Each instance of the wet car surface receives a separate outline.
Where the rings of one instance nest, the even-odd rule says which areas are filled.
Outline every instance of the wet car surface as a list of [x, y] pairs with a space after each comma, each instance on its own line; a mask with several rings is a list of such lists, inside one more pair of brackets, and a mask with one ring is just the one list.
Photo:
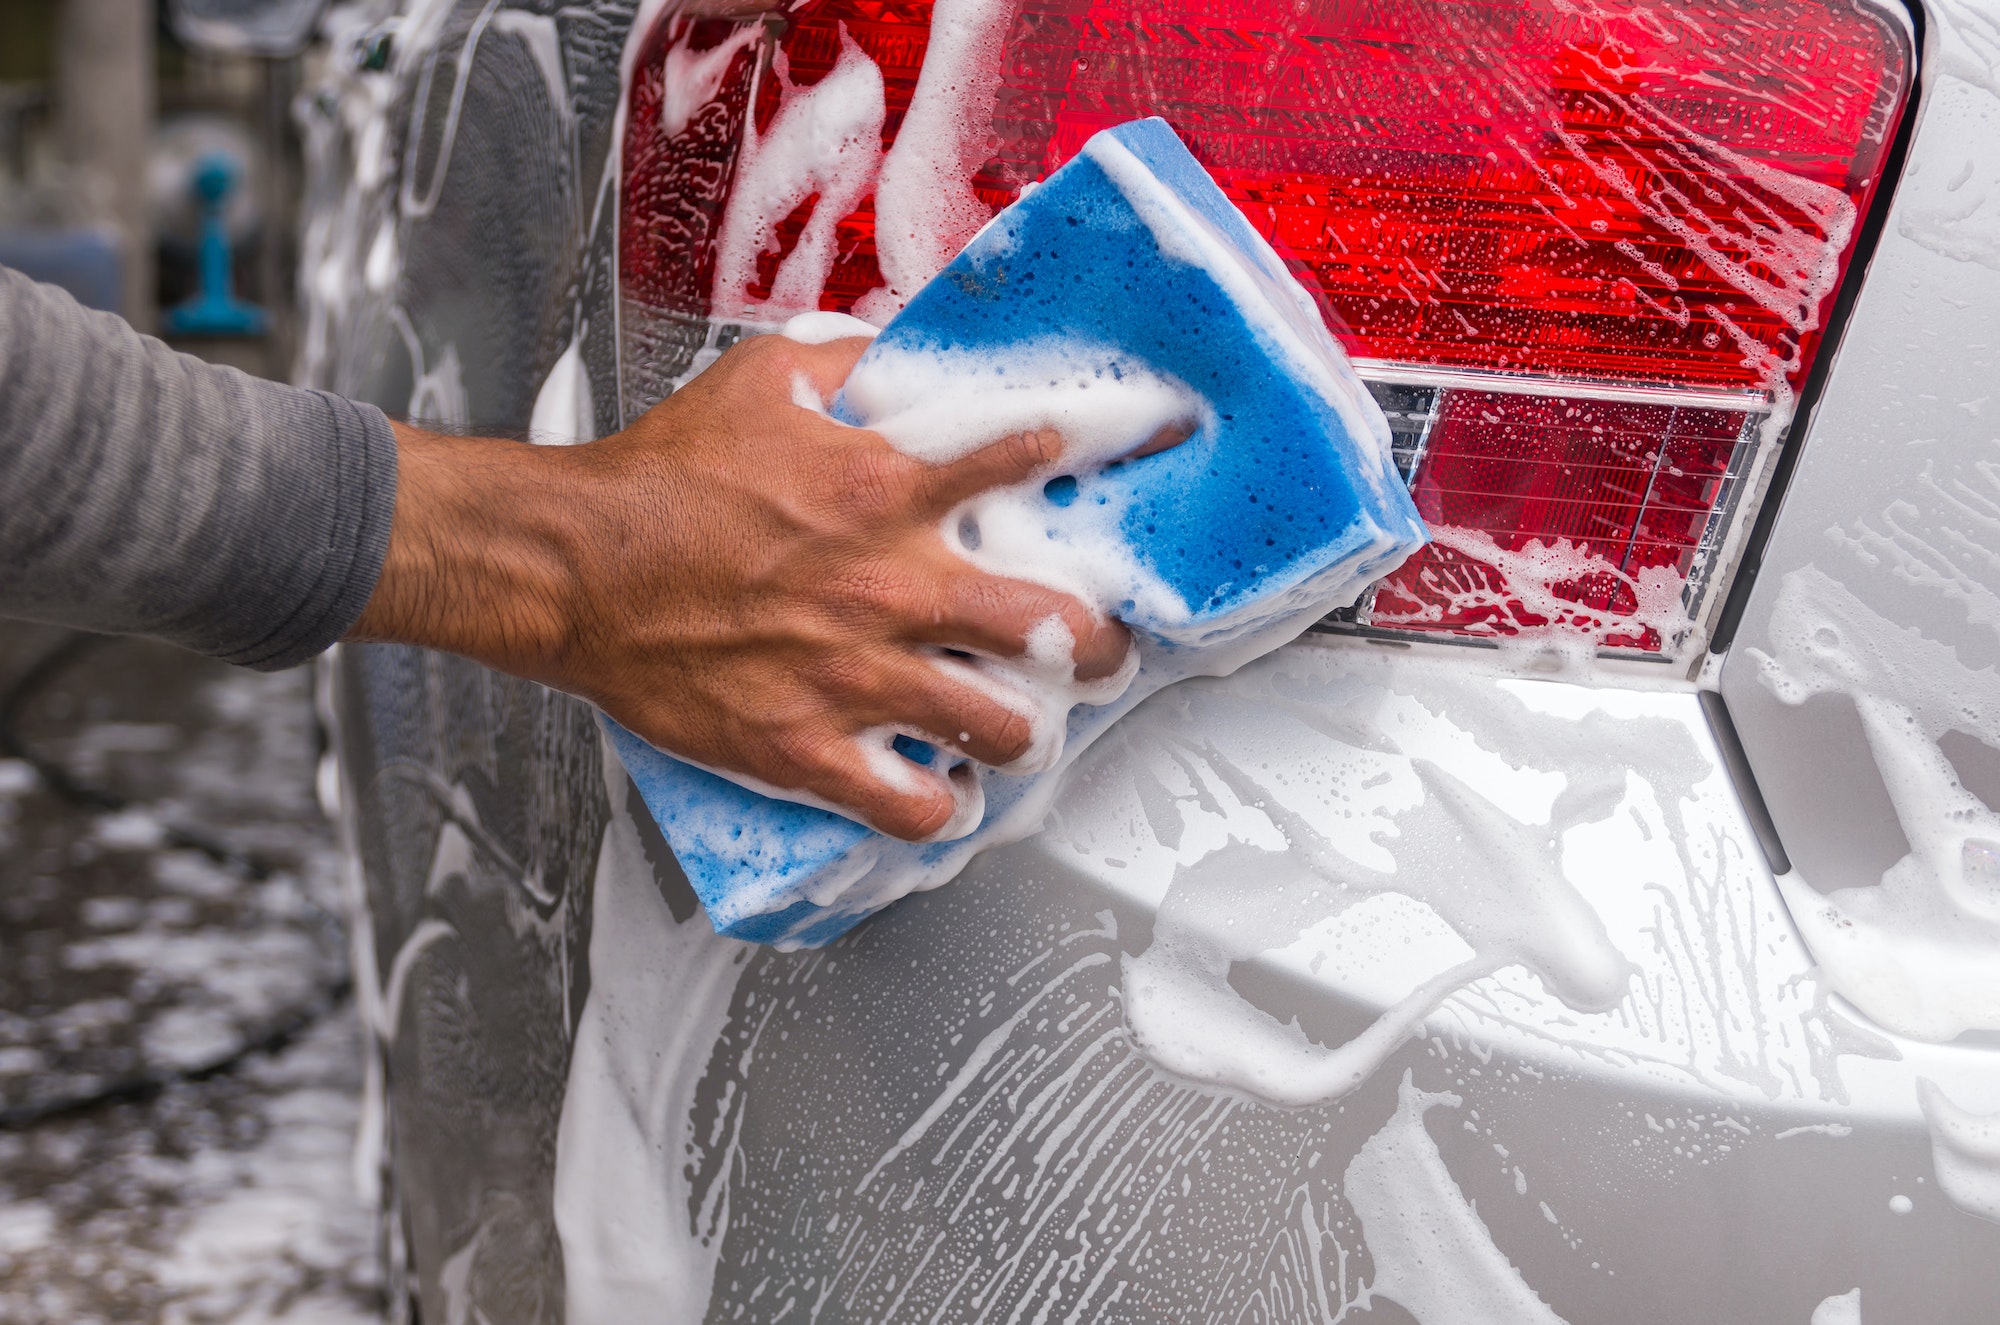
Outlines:
[[[2000, 1083], [1980, 957], [1989, 917], [1995, 654], [1990, 378], [1997, 313], [1994, 15], [1955, 5], [1862, 11], [1911, 41], [1903, 174], [1885, 184], [1812, 380], [1743, 414], [1741, 487], [1685, 634], [1647, 636], [1613, 603], [1576, 630], [1441, 642], [1376, 615], [1332, 624], [1228, 679], [1188, 682], [1152, 699], [1083, 759], [1041, 833], [984, 855], [950, 886], [911, 896], [824, 951], [785, 953], [717, 939], [586, 706], [456, 660], [386, 646], [342, 650], [331, 677], [387, 1201], [403, 1233], [400, 1296], [430, 1319], [1210, 1320], [1977, 1321], [2000, 1305], [1994, 1133]], [[302, 108], [317, 163], [308, 274], [313, 380], [417, 418], [561, 441], [608, 433], [766, 318], [711, 305], [714, 250], [685, 238], [723, 227], [756, 63], [824, 14], [712, 20], [609, 5], [555, 11], [441, 3], [335, 11], [326, 78]], [[1376, 394], [1415, 418], [1398, 441], [1429, 446], [1441, 390], [1489, 409], [1516, 384], [1405, 375]], [[687, 81], [665, 149], [632, 136], [652, 58]], [[640, 211], [692, 257], [643, 271], [625, 248]], [[871, 278], [835, 247], [826, 289]], [[1666, 410], [1606, 389], [1586, 401]], [[1840, 889], [1918, 900], [1886, 909]], [[884, 76], [916, 80], [920, 48]]]

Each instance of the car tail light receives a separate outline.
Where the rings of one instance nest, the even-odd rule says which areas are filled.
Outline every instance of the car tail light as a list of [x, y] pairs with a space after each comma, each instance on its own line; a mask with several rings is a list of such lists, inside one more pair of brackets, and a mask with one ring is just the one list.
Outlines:
[[[834, 218], [815, 217], [826, 188], [795, 187], [763, 217], [756, 271], [738, 273], [720, 309], [714, 258], [736, 171], [788, 102], [861, 53], [880, 75], [882, 143], [892, 146], [913, 115], [910, 159], [970, 140], [955, 186], [985, 216], [1071, 157], [1095, 130], [1142, 115], [1163, 115], [1305, 283], [1390, 416], [1403, 469], [1438, 540], [1348, 615], [1357, 627], [1469, 637], [1553, 631], [1656, 655], [1687, 646], [1743, 505], [1779, 445], [1902, 112], [1911, 55], [1906, 25], [1860, 0], [1717, 0], [1685, 8], [1621, 0], [1223, 0], [1175, 6], [939, 0], [934, 44], [932, 4], [883, 0], [811, 0], [787, 14], [737, 22], [668, 16], [641, 38], [627, 95], [620, 207], [621, 347], [628, 411], [649, 404], [744, 328], [797, 311], [774, 297], [779, 269], [802, 244], [833, 240], [816, 304], [880, 318], [911, 261], [888, 247], [910, 217], [878, 218], [873, 195]], [[918, 90], [933, 44], [949, 53], [957, 110], [943, 116]], [[885, 165], [878, 195], [908, 198], [910, 174]]]

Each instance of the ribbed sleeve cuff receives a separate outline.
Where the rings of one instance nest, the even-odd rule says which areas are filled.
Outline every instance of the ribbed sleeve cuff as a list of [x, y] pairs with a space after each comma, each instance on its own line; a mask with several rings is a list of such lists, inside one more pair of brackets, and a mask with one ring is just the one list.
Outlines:
[[272, 633], [249, 648], [222, 655], [225, 660], [258, 670], [277, 671], [307, 661], [341, 639], [360, 617], [372, 594], [386, 558], [395, 507], [397, 480], [396, 436], [380, 409], [321, 391], [293, 390], [274, 411], [286, 417], [278, 425], [295, 437], [310, 438], [329, 449], [317, 466], [327, 484], [323, 549], [317, 570], [295, 607]]

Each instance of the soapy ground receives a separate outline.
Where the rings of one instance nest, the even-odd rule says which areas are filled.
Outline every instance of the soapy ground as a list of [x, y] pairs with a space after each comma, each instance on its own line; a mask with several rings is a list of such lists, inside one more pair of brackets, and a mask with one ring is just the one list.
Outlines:
[[[0, 759], [0, 1191], [0, 1322], [343, 1322], [381, 1319], [372, 1220], [354, 1192], [351, 1158], [360, 1097], [360, 1039], [346, 1000], [335, 841], [313, 794], [319, 751], [309, 670], [260, 676], [138, 640], [95, 646], [55, 677], [22, 711], [19, 734], [75, 778], [132, 803], [118, 812], [74, 805], [20, 759]], [[62, 639], [62, 632], [10, 623], [0, 637], [0, 687]], [[252, 863], [227, 863], [173, 841], [175, 828], [191, 829]]]
[[354, 1194], [350, 1160], [359, 1107], [359, 1031], [345, 1007], [277, 1055], [260, 1057], [214, 1079], [171, 1086], [153, 1100], [112, 1105], [0, 1135], [0, 1321], [7, 1325], [153, 1321], [168, 1325], [358, 1325], [382, 1319], [372, 1219]]

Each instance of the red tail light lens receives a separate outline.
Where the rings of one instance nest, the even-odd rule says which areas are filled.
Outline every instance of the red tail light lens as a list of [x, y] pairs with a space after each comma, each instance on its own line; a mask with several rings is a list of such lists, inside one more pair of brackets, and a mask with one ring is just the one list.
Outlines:
[[[973, 195], [990, 213], [1069, 158], [1098, 129], [1142, 115], [1163, 115], [1308, 285], [1396, 423], [1417, 500], [1440, 542], [1386, 583], [1356, 617], [1374, 628], [1466, 635], [1577, 631], [1609, 647], [1670, 650], [1715, 571], [1739, 490], [1761, 470], [1814, 353], [1903, 104], [1910, 54], [1906, 26], [1860, 0], [1720, 0], [1689, 8], [1613, 0], [1267, 0], [1157, 6], [946, 0], [953, 32], [992, 16], [1005, 40], [972, 50], [964, 114], [991, 128], [964, 163]], [[669, 18], [645, 37], [627, 99], [620, 251], [627, 407], [651, 403], [729, 330], [710, 325], [713, 251], [742, 144], [769, 130], [783, 102], [826, 77], [851, 41], [879, 70], [888, 150], [913, 112], [927, 143], [939, 122], [915, 95], [931, 44], [931, 4], [825, 0], [750, 29], [735, 23]], [[873, 197], [841, 217], [818, 306], [879, 312], [883, 278]], [[760, 301], [814, 218], [816, 192], [776, 216], [749, 295]], [[756, 307], [722, 311], [755, 322]]]

